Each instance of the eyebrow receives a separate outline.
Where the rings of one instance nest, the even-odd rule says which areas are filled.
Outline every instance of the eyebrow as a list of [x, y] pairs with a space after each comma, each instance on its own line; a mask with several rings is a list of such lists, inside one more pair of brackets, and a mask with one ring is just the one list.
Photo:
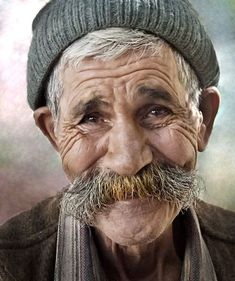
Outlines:
[[[79, 103], [72, 107], [71, 112], [72, 117], [76, 118], [80, 116], [90, 112], [101, 107], [102, 106], [108, 106], [109, 104], [108, 102], [104, 101], [102, 96], [95, 96], [90, 99], [86, 101], [80, 101]], [[166, 101], [171, 102], [174, 100], [172, 96], [166, 91], [150, 87], [142, 86], [137, 90], [137, 95], [142, 95], [140, 96], [146, 95], [154, 99], [161, 99]]]
[[109, 104], [103, 100], [101, 96], [96, 96], [86, 101], [82, 101], [78, 104], [72, 107], [71, 112], [72, 116], [75, 117], [75, 118], [80, 116], [91, 111], [99, 108], [100, 107], [105, 105], [106, 106]]
[[146, 95], [152, 98], [157, 99], [161, 99], [169, 102], [173, 102], [174, 100], [172, 96], [167, 91], [161, 90], [156, 89], [151, 87], [141, 86], [138, 90], [138, 95]]

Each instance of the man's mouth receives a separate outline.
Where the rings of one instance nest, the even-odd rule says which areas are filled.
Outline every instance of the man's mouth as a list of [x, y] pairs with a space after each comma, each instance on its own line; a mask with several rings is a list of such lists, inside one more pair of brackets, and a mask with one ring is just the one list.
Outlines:
[[121, 208], [136, 210], [136, 212], [150, 212], [157, 209], [161, 201], [176, 204], [184, 209], [188, 208], [197, 197], [200, 186], [198, 183], [198, 178], [194, 171], [190, 172], [185, 171], [181, 168], [164, 167], [157, 164], [151, 164], [135, 176], [121, 176], [111, 173], [108, 174], [97, 171], [90, 178], [86, 179], [78, 177], [64, 197], [63, 201], [63, 205], [68, 214], [72, 214], [80, 220], [88, 224], [92, 223], [98, 213], [108, 212], [114, 208]]

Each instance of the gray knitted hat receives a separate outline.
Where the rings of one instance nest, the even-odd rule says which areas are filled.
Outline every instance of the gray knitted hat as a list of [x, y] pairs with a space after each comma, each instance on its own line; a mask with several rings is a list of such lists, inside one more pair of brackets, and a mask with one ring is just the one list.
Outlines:
[[58, 60], [64, 50], [74, 41], [90, 32], [111, 27], [123, 27], [133, 29], [137, 29], [154, 34], [162, 38], [175, 47], [185, 58], [194, 69], [199, 79], [202, 88], [218, 84], [219, 76], [219, 68], [215, 52], [212, 43], [198, 19], [198, 15], [187, 0], [52, 0], [40, 11], [34, 20], [33, 25], [33, 36], [28, 56], [27, 80], [28, 100], [30, 107], [34, 110], [46, 104], [45, 99], [45, 88], [48, 78], [53, 67]]

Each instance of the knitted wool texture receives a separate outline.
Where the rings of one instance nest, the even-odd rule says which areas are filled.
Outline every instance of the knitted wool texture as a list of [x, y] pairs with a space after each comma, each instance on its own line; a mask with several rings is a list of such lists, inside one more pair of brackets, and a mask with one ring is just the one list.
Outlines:
[[140, 30], [151, 33], [164, 39], [180, 52], [193, 68], [200, 82], [201, 89], [202, 88], [218, 84], [219, 76], [219, 68], [214, 48], [210, 39], [206, 33], [204, 28], [198, 18], [198, 14], [187, 0], [52, 0], [40, 11], [34, 20], [33, 25], [33, 36], [28, 56], [27, 77], [27, 82], [28, 100], [30, 107], [34, 110], [46, 104], [45, 89], [50, 73], [64, 50], [73, 42], [90, 32], [111, 27], [120, 27]]

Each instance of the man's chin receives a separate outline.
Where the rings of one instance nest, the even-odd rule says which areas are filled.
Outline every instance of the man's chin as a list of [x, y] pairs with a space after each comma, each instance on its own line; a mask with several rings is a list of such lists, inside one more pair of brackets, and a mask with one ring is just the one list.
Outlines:
[[156, 199], [151, 199], [148, 198], [144, 199], [130, 199], [119, 201], [109, 205], [109, 207], [104, 212], [100, 212], [95, 218], [93, 226], [100, 230], [102, 233], [116, 243], [123, 245], [132, 245], [140, 243], [149, 243], [160, 236], [170, 225], [174, 219], [178, 214], [180, 210], [176, 205], [168, 202], [160, 201]]

